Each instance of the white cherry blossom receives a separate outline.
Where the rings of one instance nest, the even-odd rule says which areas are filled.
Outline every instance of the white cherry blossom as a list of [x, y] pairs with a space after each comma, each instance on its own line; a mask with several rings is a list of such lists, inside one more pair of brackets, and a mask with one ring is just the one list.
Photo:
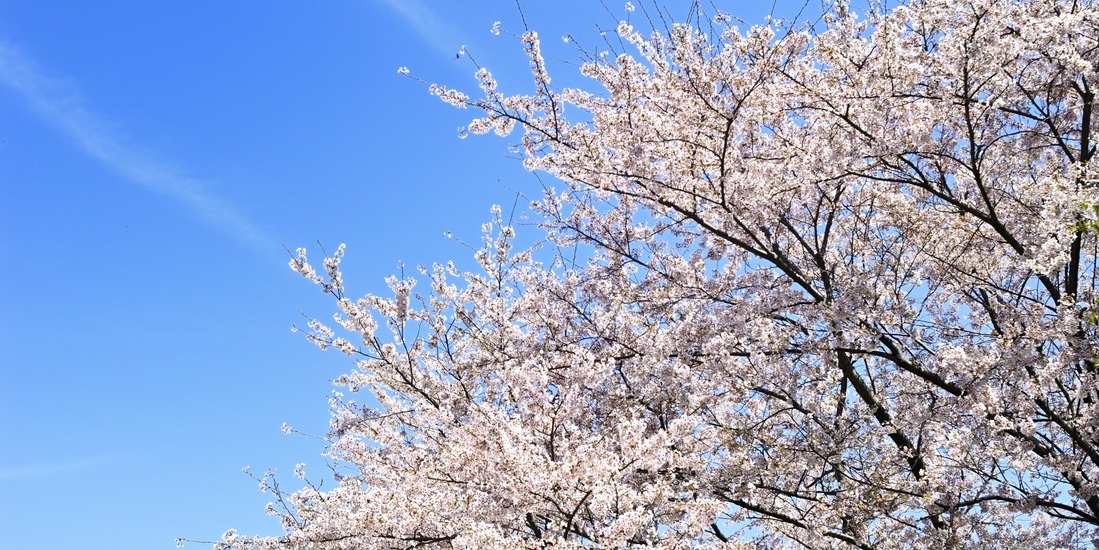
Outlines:
[[332, 402], [331, 458], [338, 463], [335, 488], [284, 492], [264, 476], [286, 534], [263, 539], [227, 532], [222, 545], [234, 548], [949, 548], [1088, 548], [1099, 536], [1099, 398], [1097, 269], [1094, 92], [1099, 79], [1099, 9], [1093, 1], [920, 0], [880, 13], [858, 14], [840, 2], [815, 26], [777, 21], [744, 29], [723, 13], [647, 35], [636, 19], [616, 30], [631, 52], [593, 52], [580, 70], [594, 82], [587, 90], [554, 87], [535, 32], [520, 35], [534, 79], [530, 95], [503, 96], [487, 69], [478, 70], [482, 99], [439, 85], [430, 90], [448, 103], [482, 111], [471, 132], [519, 132], [524, 165], [559, 180], [530, 206], [546, 238], [539, 249], [515, 251], [515, 232], [496, 210], [476, 258], [481, 271], [460, 274], [450, 265], [425, 270], [418, 294], [411, 279], [390, 279], [390, 297], [346, 298], [337, 249], [320, 276], [300, 249], [290, 266], [337, 299], [336, 325], [309, 323], [309, 339], [357, 358], [355, 369], [336, 380], [349, 391]]

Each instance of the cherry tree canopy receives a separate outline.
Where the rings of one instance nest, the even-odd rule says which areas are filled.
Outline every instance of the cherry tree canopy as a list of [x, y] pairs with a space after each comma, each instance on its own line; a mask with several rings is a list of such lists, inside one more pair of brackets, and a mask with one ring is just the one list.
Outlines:
[[1092, 1], [922, 0], [860, 16], [838, 3], [820, 21], [739, 28], [728, 15], [698, 12], [688, 23], [667, 24], [651, 9], [644, 34], [625, 21], [616, 29], [624, 51], [580, 52], [591, 89], [560, 89], [552, 84], [534, 31], [517, 36], [529, 55], [535, 85], [529, 95], [503, 96], [488, 70], [480, 69], [480, 99], [439, 85], [431, 89], [444, 100], [479, 112], [468, 131], [519, 135], [526, 167], [555, 176], [562, 188], [546, 189], [531, 207], [546, 239], [539, 249], [514, 251], [514, 229], [500, 212], [486, 228], [475, 274], [442, 265], [423, 270], [421, 280], [391, 278], [392, 296], [348, 297], [339, 268], [343, 247], [315, 271], [301, 249], [291, 265], [336, 299], [336, 324], [311, 323], [309, 339], [357, 358], [357, 368], [337, 380], [349, 393], [334, 399], [330, 453], [339, 464], [336, 487], [275, 494], [286, 534], [273, 539], [226, 534], [223, 545], [236, 548], [756, 548], [1088, 547], [1099, 535], [1099, 368], [1096, 363], [1099, 298], [1096, 287], [1099, 178], [1091, 168], [1094, 88], [1099, 80], [1099, 9]]

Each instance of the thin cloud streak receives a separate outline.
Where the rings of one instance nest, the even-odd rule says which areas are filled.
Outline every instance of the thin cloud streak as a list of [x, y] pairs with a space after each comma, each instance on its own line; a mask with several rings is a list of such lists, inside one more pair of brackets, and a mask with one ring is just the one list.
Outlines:
[[443, 55], [452, 57], [459, 52], [463, 46], [457, 38], [457, 33], [453, 27], [438, 18], [433, 11], [418, 0], [377, 0], [402, 17], [408, 25], [412, 27], [422, 39]]
[[18, 91], [30, 105], [72, 137], [85, 152], [107, 164], [128, 180], [169, 197], [185, 205], [207, 222], [220, 228], [239, 240], [257, 249], [268, 250], [273, 249], [274, 241], [253, 225], [231, 204], [206, 190], [199, 180], [182, 175], [178, 171], [155, 161], [124, 143], [112, 133], [105, 123], [82, 106], [75, 93], [61, 81], [45, 76], [17, 48], [0, 42], [0, 83]]
[[14, 467], [0, 466], [0, 482], [9, 481], [21, 481], [60, 476], [78, 473], [104, 466], [117, 463], [123, 459], [118, 455], [102, 455], [64, 461], [34, 464]]

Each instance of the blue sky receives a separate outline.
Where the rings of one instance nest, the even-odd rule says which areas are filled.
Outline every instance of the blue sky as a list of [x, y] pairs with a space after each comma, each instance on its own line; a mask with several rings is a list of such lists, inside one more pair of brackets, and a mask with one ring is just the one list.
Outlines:
[[[278, 524], [262, 512], [268, 499], [240, 469], [280, 469], [285, 485], [294, 487], [293, 464], [304, 461], [315, 478], [324, 478], [321, 440], [280, 433], [282, 423], [319, 436], [327, 432], [329, 381], [351, 366], [344, 356], [319, 351], [288, 329], [307, 315], [328, 318], [332, 309], [326, 297], [286, 267], [288, 248], [348, 245], [345, 271], [351, 293], [385, 292], [384, 277], [407, 265], [452, 259], [468, 265], [469, 252], [444, 231], [475, 243], [492, 204], [512, 205], [515, 189], [537, 195], [539, 183], [506, 152], [509, 141], [485, 136], [459, 140], [455, 131], [473, 116], [430, 97], [422, 83], [396, 74], [405, 65], [419, 78], [475, 91], [474, 66], [454, 54], [463, 46], [500, 78], [503, 91], [523, 91], [529, 80], [521, 47], [514, 38], [489, 34], [494, 20], [518, 34], [523, 27], [513, 0], [462, 1], [374, 0], [315, 2], [0, 1], [0, 356], [0, 548], [172, 548], [174, 537], [213, 540], [230, 527], [245, 533], [278, 534]], [[596, 23], [612, 29], [616, 20], [596, 1], [532, 1], [523, 6], [527, 22], [540, 33], [557, 83], [580, 83], [562, 34], [595, 38]]]

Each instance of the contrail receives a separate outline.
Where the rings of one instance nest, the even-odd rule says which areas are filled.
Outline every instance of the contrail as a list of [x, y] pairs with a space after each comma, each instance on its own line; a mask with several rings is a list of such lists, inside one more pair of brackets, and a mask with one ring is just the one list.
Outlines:
[[452, 57], [459, 51], [462, 45], [454, 28], [437, 17], [433, 11], [418, 0], [378, 0], [403, 18], [407, 24], [413, 28], [421, 38], [438, 52], [446, 56]]
[[77, 94], [60, 80], [46, 76], [16, 48], [0, 42], [0, 83], [18, 91], [33, 108], [65, 131], [88, 154], [102, 161], [128, 180], [169, 197], [187, 207], [205, 221], [223, 230], [236, 239], [258, 249], [269, 250], [276, 246], [274, 241], [251, 223], [232, 204], [212, 193], [198, 180], [182, 174], [178, 170], [155, 161], [123, 142], [110, 131], [107, 124], [82, 106]]
[[118, 462], [123, 458], [118, 455], [100, 455], [70, 460], [26, 465], [15, 467], [8, 467], [0, 466], [0, 482], [44, 478], [76, 473]]

